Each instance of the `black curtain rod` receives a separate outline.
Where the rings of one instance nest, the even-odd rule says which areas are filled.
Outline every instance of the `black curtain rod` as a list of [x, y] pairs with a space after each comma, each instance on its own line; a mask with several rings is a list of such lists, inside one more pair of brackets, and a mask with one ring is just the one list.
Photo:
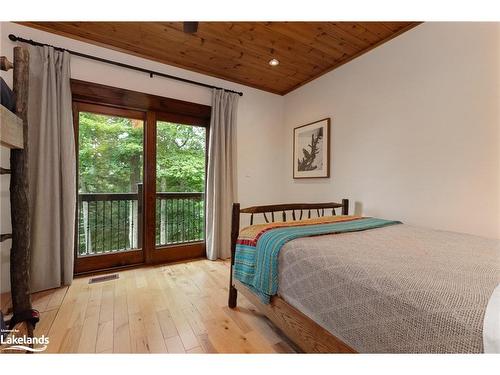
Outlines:
[[24, 38], [9, 34], [10, 41], [27, 43], [36, 46], [47, 46], [52, 47], [56, 50], [61, 51], [65, 51], [73, 55], [93, 60], [102, 62], [113, 65], [149, 74], [151, 78], [158, 76], [183, 82], [208, 88], [214, 89], [220, 89], [237, 94], [243, 97], [243, 93], [199, 82], [175, 76], [130, 65], [106, 59], [62, 48]]

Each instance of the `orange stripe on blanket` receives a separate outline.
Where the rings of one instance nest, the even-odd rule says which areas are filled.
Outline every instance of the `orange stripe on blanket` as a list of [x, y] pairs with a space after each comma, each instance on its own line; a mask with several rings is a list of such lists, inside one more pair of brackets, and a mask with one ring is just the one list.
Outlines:
[[326, 216], [324, 217], [314, 218], [302, 220], [286, 222], [280, 222], [260, 224], [253, 225], [243, 228], [240, 232], [237, 243], [244, 245], [256, 246], [257, 241], [261, 235], [268, 231], [276, 228], [289, 227], [312, 225], [349, 221], [361, 219], [361, 216]]

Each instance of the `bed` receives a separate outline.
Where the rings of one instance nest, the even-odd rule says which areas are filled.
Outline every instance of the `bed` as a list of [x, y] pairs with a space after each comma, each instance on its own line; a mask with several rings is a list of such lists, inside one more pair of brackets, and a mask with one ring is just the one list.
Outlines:
[[[236, 308], [238, 292], [242, 293], [286, 335], [301, 351], [328, 353], [500, 353], [500, 241], [470, 235], [422, 228], [394, 221], [348, 215], [348, 199], [338, 203], [300, 204], [261, 206], [240, 209], [239, 204], [233, 204], [231, 270], [228, 307]], [[250, 215], [250, 225], [239, 231], [241, 213]], [[253, 224], [256, 214], [263, 214], [265, 223]], [[342, 215], [336, 215], [335, 209], [342, 209]]]

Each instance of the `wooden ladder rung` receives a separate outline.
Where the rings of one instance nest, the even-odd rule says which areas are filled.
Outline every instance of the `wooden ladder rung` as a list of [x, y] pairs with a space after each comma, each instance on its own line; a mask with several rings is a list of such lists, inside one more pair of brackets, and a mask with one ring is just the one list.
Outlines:
[[0, 104], [0, 121], [2, 125], [0, 128], [0, 145], [16, 149], [23, 149], [24, 145], [23, 130], [23, 121], [15, 114], [7, 109], [7, 108]]
[[8, 60], [6, 56], [0, 56], [0, 69], [4, 71], [7, 71], [14, 68], [14, 65]]
[[0, 175], [9, 174], [11, 174], [11, 170], [6, 168], [0, 167]]
[[0, 242], [2, 242], [8, 239], [11, 239], [12, 238], [12, 234], [10, 233], [6, 233], [8, 234], [0, 234]]

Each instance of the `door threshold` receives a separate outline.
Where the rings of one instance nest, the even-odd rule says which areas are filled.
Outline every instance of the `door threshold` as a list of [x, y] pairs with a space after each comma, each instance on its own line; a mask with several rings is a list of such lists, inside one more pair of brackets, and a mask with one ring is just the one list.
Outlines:
[[78, 273], [74, 273], [73, 278], [81, 278], [91, 276], [104, 274], [112, 272], [117, 272], [134, 269], [141, 268], [152, 267], [156, 267], [166, 265], [179, 264], [194, 261], [200, 260], [207, 259], [206, 256], [196, 256], [198, 257], [187, 258], [178, 260], [170, 261], [164, 261], [151, 263], [149, 264], [144, 262], [135, 264], [121, 266], [111, 267], [103, 269], [97, 270], [86, 271]]

